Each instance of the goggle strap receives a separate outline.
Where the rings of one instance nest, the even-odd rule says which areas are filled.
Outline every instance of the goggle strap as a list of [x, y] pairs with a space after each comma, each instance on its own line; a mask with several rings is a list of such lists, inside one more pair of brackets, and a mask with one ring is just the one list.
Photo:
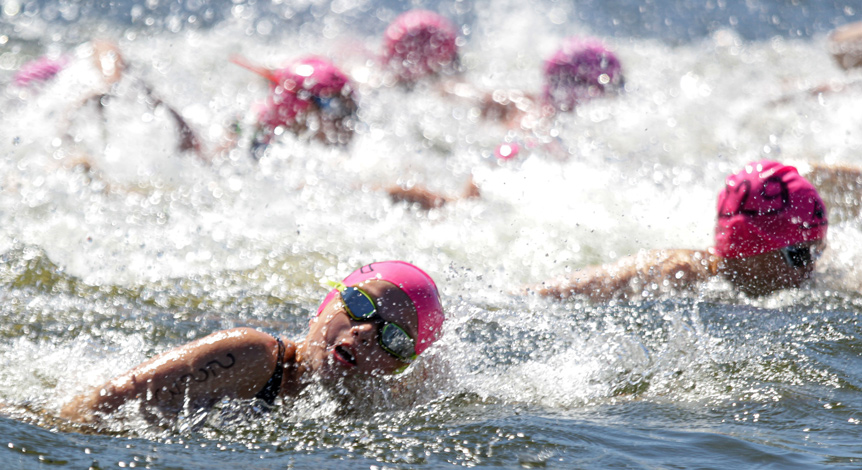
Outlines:
[[339, 281], [335, 281], [327, 279], [321, 279], [320, 283], [325, 286], [335, 289], [340, 292], [346, 291], [347, 287], [343, 282]]

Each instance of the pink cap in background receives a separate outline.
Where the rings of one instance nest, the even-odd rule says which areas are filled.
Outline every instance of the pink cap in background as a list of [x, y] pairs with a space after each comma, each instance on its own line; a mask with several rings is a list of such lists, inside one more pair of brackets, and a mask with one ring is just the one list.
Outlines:
[[578, 104], [590, 99], [603, 95], [608, 91], [621, 88], [623, 84], [621, 65], [615, 54], [611, 51], [598, 39], [589, 37], [585, 38], [572, 37], [565, 40], [563, 44], [545, 64], [544, 71], [545, 79], [544, 96], [546, 101], [561, 111], [570, 111]]
[[412, 82], [427, 76], [453, 70], [457, 67], [458, 59], [456, 40], [457, 35], [456, 30], [450, 21], [438, 14], [427, 10], [412, 10], [398, 16], [387, 28], [384, 34], [383, 58], [389, 68], [404, 82]]

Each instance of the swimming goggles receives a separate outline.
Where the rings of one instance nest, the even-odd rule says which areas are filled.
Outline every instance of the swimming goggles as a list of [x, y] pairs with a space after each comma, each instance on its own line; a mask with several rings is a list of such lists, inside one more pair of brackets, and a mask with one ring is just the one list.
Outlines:
[[378, 313], [374, 302], [366, 292], [356, 287], [347, 287], [343, 283], [329, 281], [326, 283], [339, 291], [342, 303], [347, 314], [355, 321], [376, 321], [378, 325], [378, 338], [381, 348], [391, 355], [404, 362], [411, 362], [416, 356], [414, 339], [401, 327], [396, 324], [384, 320]]
[[311, 95], [311, 101], [317, 105], [323, 115], [332, 120], [335, 120], [345, 118], [352, 114], [352, 110], [350, 109], [342, 98], [336, 96], [330, 97], [322, 97], [315, 95]]
[[822, 250], [819, 245], [793, 245], [782, 248], [779, 250], [785, 262], [789, 267], [796, 268], [802, 268], [812, 263], [821, 257], [822, 253]]

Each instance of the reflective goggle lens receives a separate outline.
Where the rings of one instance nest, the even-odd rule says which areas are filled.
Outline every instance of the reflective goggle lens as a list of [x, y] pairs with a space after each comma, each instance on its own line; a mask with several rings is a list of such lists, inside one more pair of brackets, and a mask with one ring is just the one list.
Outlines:
[[351, 113], [343, 99], [336, 97], [320, 97], [312, 94], [311, 99], [318, 107], [324, 115], [331, 119], [338, 119], [346, 117], [351, 114]]
[[816, 261], [821, 255], [821, 250], [815, 245], [797, 245], [782, 248], [780, 251], [786, 264], [791, 267], [796, 268], [802, 268]]
[[404, 361], [411, 361], [415, 355], [415, 346], [414, 341], [407, 332], [397, 325], [390, 323], [386, 323], [380, 330], [380, 345], [389, 353]]
[[372, 318], [376, 313], [376, 308], [373, 302], [367, 294], [361, 290], [355, 287], [349, 287], [341, 292], [341, 297], [348, 313], [354, 320], [367, 320]]

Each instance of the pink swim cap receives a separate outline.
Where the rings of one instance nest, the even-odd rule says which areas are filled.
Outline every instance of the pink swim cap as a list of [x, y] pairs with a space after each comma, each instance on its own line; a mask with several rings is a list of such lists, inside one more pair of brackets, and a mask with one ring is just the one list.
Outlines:
[[45, 82], [49, 80], [62, 70], [68, 64], [68, 59], [64, 57], [59, 59], [52, 59], [44, 56], [33, 61], [26, 63], [17, 71], [13, 78], [13, 82], [18, 86], [23, 87], [29, 86], [36, 82]]
[[[411, 299], [417, 313], [418, 333], [415, 349], [416, 355], [420, 354], [438, 339], [441, 335], [441, 328], [445, 318], [436, 285], [430, 276], [415, 265], [402, 261], [386, 261], [371, 263], [358, 269], [345, 278], [342, 282], [349, 287], [368, 280], [381, 280], [390, 282], [402, 290]], [[318, 316], [338, 293], [334, 288], [326, 297], [318, 309]]]
[[318, 101], [318, 106], [328, 105], [333, 98], [350, 101], [350, 110], [354, 109], [352, 87], [348, 77], [329, 60], [316, 56], [309, 56], [290, 63], [287, 67], [269, 72], [264, 76], [272, 81], [272, 92], [259, 116], [259, 123], [270, 129], [283, 125], [290, 126], [296, 123], [297, 116], [306, 112], [314, 101]]
[[743, 258], [758, 255], [803, 242], [824, 239], [827, 233], [828, 223], [825, 205], [812, 184], [800, 176], [796, 168], [772, 161], [765, 160], [747, 164], [742, 170], [727, 177], [726, 186], [719, 195], [717, 206], [718, 215], [715, 236], [715, 251], [717, 256], [724, 258]]
[[433, 12], [425, 10], [412, 10], [398, 16], [387, 28], [384, 34], [384, 60], [403, 82], [412, 82], [427, 76], [454, 69], [458, 63], [455, 27], [445, 18]]
[[544, 69], [545, 79], [544, 96], [546, 101], [562, 111], [572, 110], [577, 104], [598, 96], [604, 95], [606, 91], [621, 87], [623, 83], [621, 65], [615, 54], [606, 48], [602, 42], [595, 38], [583, 38], [573, 37], [566, 40], [550, 59], [546, 61]]

